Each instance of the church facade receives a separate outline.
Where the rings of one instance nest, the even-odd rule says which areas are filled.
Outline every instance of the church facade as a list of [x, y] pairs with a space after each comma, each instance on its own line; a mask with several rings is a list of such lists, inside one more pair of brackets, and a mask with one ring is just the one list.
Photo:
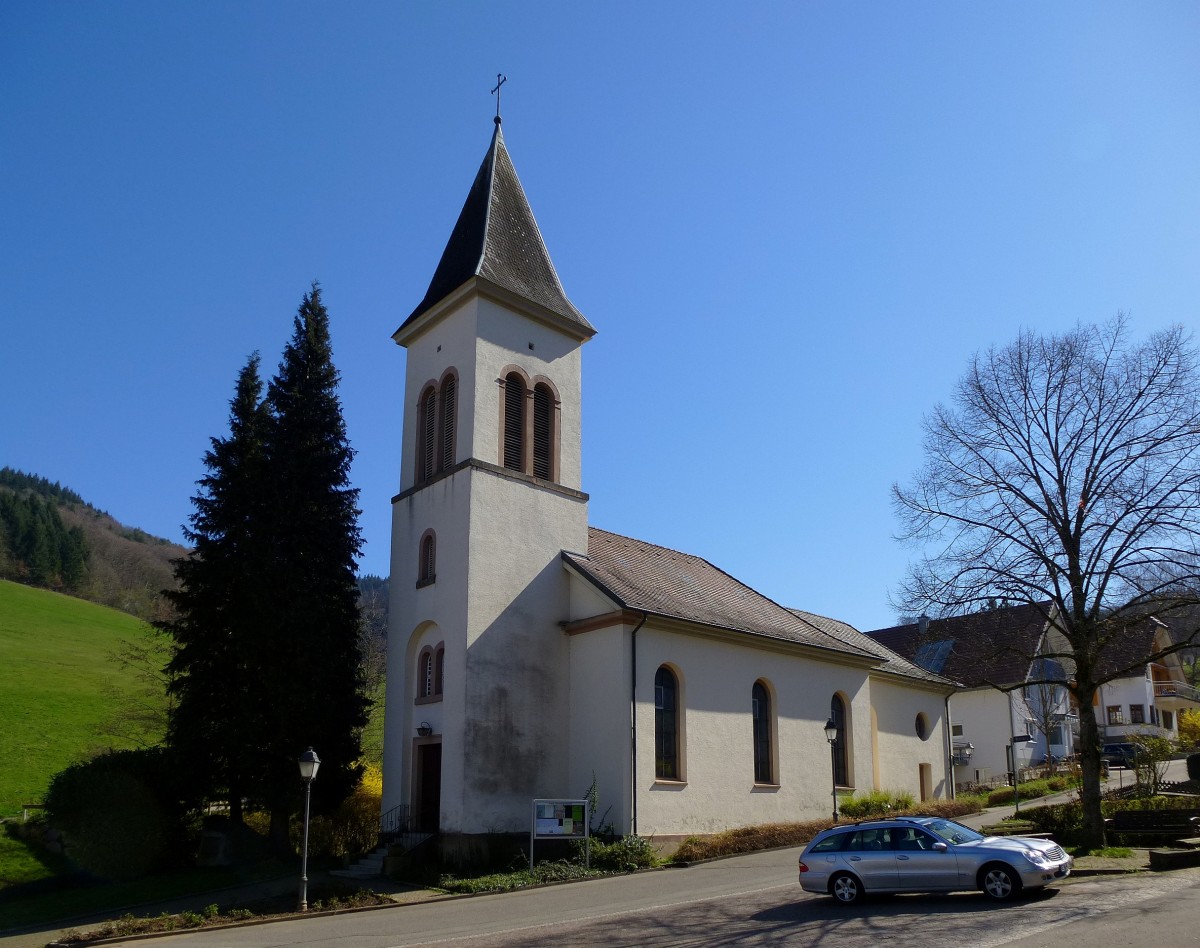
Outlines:
[[[393, 500], [390, 615], [384, 759], [384, 811], [404, 807], [416, 828], [448, 834], [528, 832], [533, 799], [582, 797], [596, 781], [600, 820], [618, 832], [666, 838], [759, 823], [820, 818], [831, 813], [835, 795], [876, 788], [908, 791], [921, 800], [950, 794], [948, 700], [954, 684], [919, 668], [841, 622], [782, 607], [698, 557], [590, 527], [581, 471], [581, 351], [595, 330], [565, 294], [516, 174], [497, 120], [492, 140], [425, 296], [392, 337], [408, 352], [400, 491]], [[837, 739], [828, 743], [824, 728], [831, 721]]]

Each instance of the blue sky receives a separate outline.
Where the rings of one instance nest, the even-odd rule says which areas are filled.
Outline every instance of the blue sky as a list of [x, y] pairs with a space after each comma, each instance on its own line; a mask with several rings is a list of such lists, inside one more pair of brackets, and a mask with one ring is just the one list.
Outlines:
[[209, 437], [223, 435], [237, 371], [254, 349], [273, 373], [301, 296], [314, 278], [324, 285], [363, 512], [364, 572], [387, 573], [389, 502], [398, 485], [404, 352], [388, 338], [423, 294], [491, 135], [496, 72], [504, 74], [504, 137], [569, 296], [600, 331], [584, 350], [584, 480], [594, 525], [703, 556], [781, 603], [840, 618], [866, 630], [893, 623], [888, 597], [911, 554], [896, 542], [888, 489], [920, 466], [921, 417], [949, 393], [972, 353], [1029, 328], [1049, 332], [1128, 311], [1139, 335], [1176, 322], [1194, 330], [1200, 301], [1200, 7], [1192, 3], [559, 3], [7, 2], [0, 6], [0, 385], [0, 463], [60, 481], [127, 524], [179, 540]]

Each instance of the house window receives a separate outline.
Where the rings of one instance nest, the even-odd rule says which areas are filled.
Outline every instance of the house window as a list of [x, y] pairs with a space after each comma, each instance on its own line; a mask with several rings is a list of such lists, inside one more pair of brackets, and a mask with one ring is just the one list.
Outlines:
[[754, 783], [767, 784], [774, 784], [771, 732], [771, 710], [769, 693], [763, 682], [759, 681], [753, 685], [752, 694], [753, 744], [754, 762]]
[[1106, 706], [1107, 721], [1108, 725], [1121, 725], [1125, 723], [1121, 705], [1115, 706]]
[[1054, 725], [1051, 729], [1047, 738], [1047, 743], [1052, 746], [1063, 746], [1063, 730], [1061, 725]]
[[442, 695], [444, 683], [444, 646], [439, 646], [434, 653], [433, 695]]
[[1138, 704], [1132, 704], [1129, 706], [1130, 714], [1130, 723], [1135, 724], [1145, 724], [1145, 709], [1144, 705]]
[[1171, 731], [1175, 731], [1174, 713], [1169, 711], [1161, 711], [1161, 726], [1166, 730]]
[[454, 372], [450, 369], [443, 377], [439, 387], [431, 383], [424, 390], [418, 402], [417, 424], [417, 459], [416, 482], [421, 483], [430, 480], [435, 474], [451, 469], [456, 458], [457, 382]]
[[420, 542], [417, 587], [429, 585], [436, 581], [436, 538], [433, 530], [427, 530]]
[[504, 382], [504, 421], [503, 444], [503, 466], [511, 470], [524, 471], [525, 437], [524, 438], [526, 390], [524, 381], [520, 375], [514, 372], [507, 375]]
[[837, 735], [833, 745], [833, 759], [834, 783], [838, 786], [849, 786], [846, 719], [846, 710], [845, 703], [841, 696], [835, 694], [831, 700], [830, 717], [835, 726]]
[[963, 725], [959, 724], [953, 724], [952, 727], [952, 736], [963, 736]]
[[678, 726], [678, 690], [675, 675], [668, 667], [662, 665], [656, 673], [654, 686], [655, 700], [655, 775], [657, 779], [680, 780]]
[[927, 716], [922, 712], [917, 714], [915, 721], [915, 732], [919, 739], [923, 741], [927, 740], [929, 736], [929, 729]]

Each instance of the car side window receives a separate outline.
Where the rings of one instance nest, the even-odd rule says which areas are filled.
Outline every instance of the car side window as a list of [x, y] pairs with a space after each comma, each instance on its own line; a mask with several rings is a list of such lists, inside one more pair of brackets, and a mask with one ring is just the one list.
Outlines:
[[814, 854], [819, 853], [834, 852], [841, 851], [847, 842], [850, 836], [858, 834], [842, 833], [836, 833], [822, 840], [814, 846], [810, 852]]
[[891, 849], [891, 844], [888, 828], [864, 830], [853, 833], [845, 848], [848, 851], [875, 851]]

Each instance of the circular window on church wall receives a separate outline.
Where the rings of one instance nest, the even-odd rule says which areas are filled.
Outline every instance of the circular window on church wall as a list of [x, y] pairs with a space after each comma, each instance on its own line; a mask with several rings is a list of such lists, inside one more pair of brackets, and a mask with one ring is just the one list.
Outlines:
[[923, 712], [916, 715], [915, 726], [915, 730], [918, 737], [924, 741], [928, 739], [929, 735], [928, 721], [926, 716]]

